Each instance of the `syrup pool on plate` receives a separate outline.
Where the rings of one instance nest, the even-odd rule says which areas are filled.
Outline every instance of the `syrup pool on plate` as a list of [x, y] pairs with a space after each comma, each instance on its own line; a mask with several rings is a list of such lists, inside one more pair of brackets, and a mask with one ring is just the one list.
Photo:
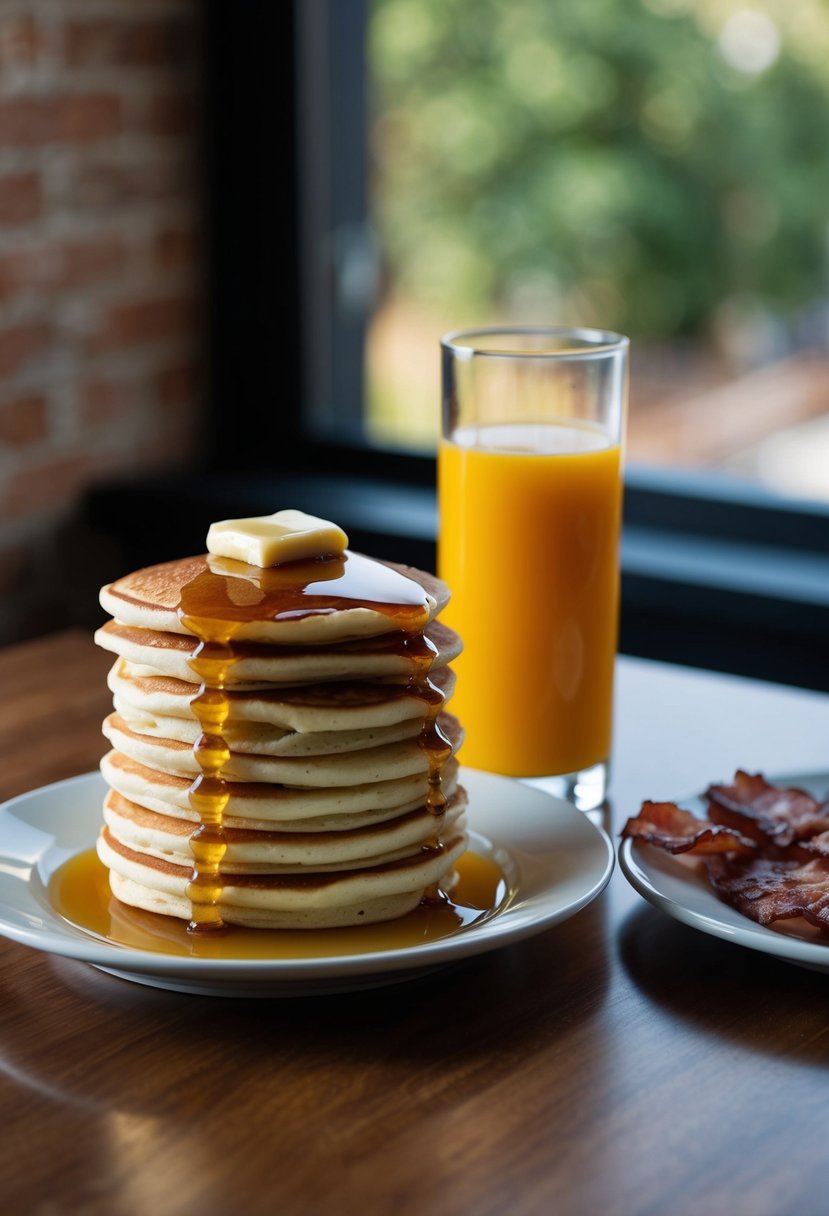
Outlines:
[[184, 921], [123, 905], [110, 894], [107, 871], [92, 848], [73, 857], [54, 872], [48, 888], [53, 907], [67, 921], [81, 929], [120, 946], [152, 952], [212, 959], [280, 960], [351, 955], [403, 949], [440, 940], [490, 917], [508, 903], [509, 889], [501, 869], [493, 860], [469, 851], [457, 863], [458, 881], [450, 898], [443, 896], [423, 901], [414, 911], [396, 920], [353, 928], [302, 930], [261, 930], [229, 926], [217, 933], [190, 934]]

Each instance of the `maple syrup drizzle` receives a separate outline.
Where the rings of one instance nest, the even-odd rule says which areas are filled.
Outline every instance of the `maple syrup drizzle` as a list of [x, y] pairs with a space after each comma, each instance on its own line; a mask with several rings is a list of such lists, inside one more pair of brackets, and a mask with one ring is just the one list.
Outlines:
[[442, 816], [446, 807], [446, 798], [441, 787], [441, 774], [444, 765], [451, 755], [452, 745], [442, 730], [437, 720], [446, 700], [445, 694], [431, 678], [429, 674], [437, 654], [437, 649], [429, 639], [422, 635], [413, 635], [403, 640], [404, 652], [414, 665], [414, 672], [409, 685], [414, 695], [424, 702], [426, 709], [424, 724], [419, 736], [419, 743], [426, 755], [429, 766], [426, 805], [434, 816]]
[[189, 839], [194, 858], [194, 869], [186, 891], [191, 903], [192, 915], [188, 928], [193, 933], [224, 928], [219, 906], [222, 892], [221, 863], [227, 848], [223, 819], [230, 793], [223, 772], [231, 753], [222, 732], [229, 710], [229, 703], [225, 693], [225, 681], [234, 661], [230, 629], [220, 623], [190, 616], [182, 612], [181, 621], [202, 640], [189, 663], [202, 681], [199, 693], [189, 702], [203, 731], [192, 748], [201, 772], [191, 786], [188, 795], [191, 807], [199, 817], [199, 826]]
[[[414, 635], [407, 639], [407, 653], [415, 662], [415, 671], [409, 683], [415, 695], [427, 704], [424, 724], [419, 736], [419, 743], [426, 756], [428, 765], [426, 807], [435, 819], [435, 829], [430, 839], [423, 847], [424, 852], [439, 854], [443, 849], [440, 833], [447, 802], [442, 786], [442, 769], [452, 753], [452, 745], [442, 730], [437, 720], [446, 699], [444, 692], [428, 677], [436, 654], [435, 646], [424, 635]], [[433, 883], [424, 894], [424, 903], [437, 904], [443, 899], [438, 883]]]
[[[344, 557], [292, 563], [264, 570], [227, 559], [207, 559], [206, 567], [182, 588], [177, 614], [185, 628], [200, 640], [189, 662], [200, 681], [199, 693], [189, 702], [202, 730], [192, 750], [201, 771], [189, 789], [189, 802], [199, 819], [199, 826], [190, 838], [195, 866], [186, 891], [191, 903], [190, 933], [214, 933], [224, 928], [220, 906], [223, 887], [221, 865], [227, 846], [223, 820], [230, 793], [224, 773], [231, 752], [222, 732], [231, 707], [225, 687], [237, 657], [232, 640], [245, 622], [293, 619], [365, 605], [393, 620], [400, 632], [391, 647], [414, 666], [408, 687], [427, 707], [419, 741], [428, 761], [426, 806], [436, 819], [435, 834], [424, 850], [441, 853], [440, 827], [447, 800], [441, 786], [442, 768], [452, 753], [452, 746], [437, 720], [447, 696], [429, 677], [438, 649], [422, 632], [430, 617], [420, 585], [393, 570], [360, 555], [348, 553]], [[440, 898], [436, 885], [427, 892], [426, 901]], [[375, 598], [387, 594], [397, 594], [399, 600]]]

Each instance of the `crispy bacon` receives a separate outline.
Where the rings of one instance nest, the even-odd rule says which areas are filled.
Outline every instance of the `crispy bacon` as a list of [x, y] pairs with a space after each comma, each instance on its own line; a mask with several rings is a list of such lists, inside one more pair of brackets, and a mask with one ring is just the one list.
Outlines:
[[756, 845], [736, 831], [729, 828], [715, 825], [672, 803], [647, 801], [643, 804], [638, 816], [629, 819], [622, 832], [622, 837], [634, 837], [658, 846], [673, 854], [688, 853], [695, 855], [730, 852], [741, 854], [756, 852]]
[[829, 805], [820, 803], [805, 790], [794, 788], [779, 788], [768, 783], [760, 773], [753, 776], [739, 769], [731, 785], [713, 785], [707, 790], [709, 820], [727, 826], [756, 841], [764, 850], [771, 849], [805, 859], [807, 851], [795, 847], [819, 833], [829, 830]]
[[732, 784], [712, 785], [707, 792], [709, 818], [703, 819], [671, 803], [644, 802], [639, 816], [629, 819], [621, 835], [656, 845], [671, 853], [685, 853], [699, 857], [718, 896], [761, 925], [772, 925], [777, 921], [801, 917], [829, 935], [829, 801], [821, 802], [803, 789], [774, 787], [761, 774], [751, 775], [739, 769]]
[[719, 856], [704, 859], [709, 879], [717, 893], [741, 913], [763, 925], [768, 925], [777, 920], [802, 916], [819, 927], [829, 930], [829, 858], [816, 859], [803, 864], [783, 859], [753, 858], [749, 860]]
[[829, 831], [819, 833], [808, 840], [800, 843], [800, 849], [806, 851], [813, 856], [825, 856], [829, 857]]

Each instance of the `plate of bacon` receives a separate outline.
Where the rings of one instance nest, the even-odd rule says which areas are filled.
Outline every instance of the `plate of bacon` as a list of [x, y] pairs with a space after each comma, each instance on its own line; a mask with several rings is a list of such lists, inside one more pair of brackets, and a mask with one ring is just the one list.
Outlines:
[[645, 802], [638, 815], [630, 818], [621, 832], [620, 865], [628, 880], [644, 898], [679, 921], [713, 935], [802, 966], [829, 971], [829, 773], [801, 776], [771, 783], [761, 775], [738, 771], [731, 784], [711, 785], [703, 795], [680, 804]]

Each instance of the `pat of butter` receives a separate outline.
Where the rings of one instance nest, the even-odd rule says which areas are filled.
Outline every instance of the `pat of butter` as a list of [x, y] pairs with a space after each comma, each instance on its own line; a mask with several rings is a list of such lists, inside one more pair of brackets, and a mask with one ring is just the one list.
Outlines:
[[262, 568], [266, 568], [288, 562], [343, 555], [349, 540], [341, 528], [330, 522], [297, 510], [288, 509], [266, 516], [224, 521], [211, 524], [207, 537], [207, 551], [214, 556], [234, 559]]

